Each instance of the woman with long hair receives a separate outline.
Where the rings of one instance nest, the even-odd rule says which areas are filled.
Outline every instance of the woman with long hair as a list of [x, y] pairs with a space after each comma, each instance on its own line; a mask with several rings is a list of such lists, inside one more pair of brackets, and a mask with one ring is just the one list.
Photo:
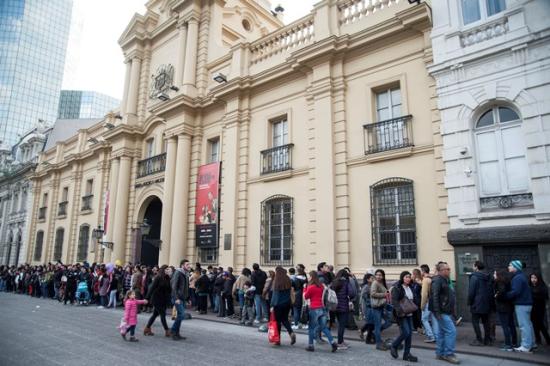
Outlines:
[[308, 329], [309, 341], [306, 350], [312, 352], [314, 351], [314, 342], [315, 336], [321, 332], [325, 334], [332, 347], [332, 352], [335, 352], [338, 348], [337, 343], [333, 338], [330, 330], [327, 325], [327, 311], [324, 305], [323, 300], [324, 287], [319, 278], [318, 272], [312, 270], [309, 274], [309, 280], [303, 294], [305, 300], [309, 302], [309, 320]]
[[417, 357], [413, 356], [410, 352], [412, 340], [412, 332], [413, 324], [412, 320], [413, 312], [407, 312], [403, 306], [402, 308], [403, 301], [413, 304], [414, 296], [411, 288], [412, 278], [411, 273], [407, 271], [403, 271], [397, 284], [392, 288], [391, 297], [392, 304], [394, 308], [394, 314], [400, 329], [400, 334], [393, 342], [390, 348], [391, 356], [395, 359], [399, 358], [398, 349], [404, 341], [404, 348], [403, 361], [416, 362], [418, 361]]
[[337, 274], [335, 279], [332, 283], [332, 288], [336, 293], [338, 299], [338, 303], [335, 312], [338, 323], [338, 349], [349, 349], [348, 345], [344, 343], [344, 335], [350, 312], [350, 304], [356, 296], [356, 292], [355, 288], [351, 283], [349, 279], [349, 273], [346, 269], [342, 269]]
[[[371, 304], [374, 326], [374, 332], [376, 344], [376, 348], [379, 350], [386, 351], [387, 349], [386, 345], [382, 341], [381, 332], [391, 326], [391, 322], [384, 316], [385, 308], [387, 304], [387, 300], [389, 295], [387, 288], [385, 277], [385, 273], [381, 268], [375, 271], [375, 280], [372, 284], [370, 293], [371, 299]], [[385, 322], [382, 324], [382, 319]]]
[[[296, 336], [289, 322], [289, 314], [291, 306], [291, 281], [285, 269], [280, 266], [276, 266], [275, 273], [272, 284], [271, 309], [274, 313], [279, 335], [281, 330], [281, 324], [284, 325], [291, 338], [291, 345], [295, 344], [296, 340]], [[280, 343], [276, 344], [280, 346]]]
[[494, 271], [495, 289], [495, 298], [496, 310], [504, 335], [505, 340], [504, 345], [501, 349], [503, 351], [513, 351], [513, 349], [517, 344], [517, 334], [514, 319], [514, 303], [505, 296], [511, 289], [510, 276], [506, 270]]
[[531, 313], [531, 318], [534, 330], [537, 345], [541, 345], [541, 332], [544, 337], [547, 345], [550, 345], [550, 337], [547, 329], [545, 325], [546, 311], [546, 303], [548, 300], [548, 289], [540, 273], [531, 274], [529, 283], [532, 291], [533, 301], [533, 305]]
[[151, 329], [152, 326], [157, 317], [160, 316], [161, 322], [164, 329], [166, 337], [172, 337], [166, 321], [166, 310], [170, 303], [171, 297], [171, 291], [170, 278], [166, 272], [167, 266], [163, 265], [158, 271], [152, 282], [146, 297], [149, 303], [151, 303], [153, 307], [153, 312], [144, 330], [144, 335], [148, 336], [153, 336], [154, 334]]
[[[364, 323], [363, 327], [359, 330], [360, 338], [365, 340], [366, 344], [374, 344], [375, 342], [373, 330], [374, 330], [374, 325], [371, 305], [370, 292], [370, 287], [374, 279], [374, 275], [370, 273], [366, 273], [363, 278], [363, 282], [360, 295], [360, 304], [364, 319]], [[367, 333], [365, 337], [365, 332]]]

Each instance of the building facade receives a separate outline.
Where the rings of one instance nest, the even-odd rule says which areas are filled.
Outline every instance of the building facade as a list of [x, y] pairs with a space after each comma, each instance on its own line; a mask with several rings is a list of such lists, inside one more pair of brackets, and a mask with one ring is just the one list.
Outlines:
[[56, 118], [60, 92], [62, 83], [67, 42], [71, 21], [72, 0], [33, 1], [19, 0], [5, 0], [0, 3], [0, 46], [3, 50], [0, 54], [0, 140], [10, 146], [16, 144], [24, 133], [32, 129], [38, 119], [54, 122]]
[[119, 108], [120, 104], [120, 100], [98, 92], [77, 90], [61, 90], [57, 119], [78, 119], [103, 118], [108, 112]]
[[[265, 266], [304, 264], [313, 269], [320, 260], [361, 272], [373, 267], [386, 268], [392, 276], [417, 264], [453, 259], [453, 252], [446, 239], [448, 215], [434, 81], [425, 68], [432, 61], [430, 8], [425, 4], [412, 5], [402, 0], [360, 1], [322, 0], [304, 17], [288, 25], [266, 9], [264, 1], [238, 0], [219, 2], [185, 1], [149, 1], [145, 15], [135, 15], [119, 41], [126, 57], [127, 70], [119, 120], [115, 114], [41, 154], [42, 163], [33, 178], [36, 188], [28, 259], [35, 263], [59, 259], [69, 263], [78, 260], [122, 261], [177, 264], [183, 258], [239, 268], [258, 262]], [[198, 248], [201, 224], [215, 225], [207, 245]], [[60, 217], [53, 211], [66, 197], [70, 197], [66, 216]], [[206, 199], [199, 197], [207, 179], [214, 183]], [[90, 210], [83, 210], [84, 198], [90, 196]], [[210, 162], [213, 174], [202, 174]]]
[[546, 281], [550, 279], [550, 104], [550, 25], [547, 20], [550, 15], [550, 3], [542, 1], [506, 0], [446, 0], [433, 2], [434, 28], [432, 34], [434, 62], [430, 69], [437, 82], [438, 103], [441, 115], [441, 130], [445, 168], [445, 186], [448, 192], [449, 241], [454, 247], [458, 286], [461, 298], [459, 312], [468, 315], [465, 301], [468, 278], [475, 260], [484, 260], [489, 270], [505, 269], [511, 259], [520, 259], [526, 264], [528, 272], [541, 270]]

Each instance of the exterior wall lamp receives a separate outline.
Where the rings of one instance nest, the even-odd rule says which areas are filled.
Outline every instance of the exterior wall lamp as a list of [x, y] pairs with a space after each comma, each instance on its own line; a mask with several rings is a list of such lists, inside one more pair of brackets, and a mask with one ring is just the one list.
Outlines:
[[101, 244], [104, 248], [112, 249], [115, 243], [111, 242], [103, 241], [102, 239], [105, 232], [100, 224], [97, 228], [92, 231], [92, 237], [96, 239], [97, 243]]
[[213, 80], [219, 83], [226, 83], [227, 81], [227, 76], [219, 72], [213, 77]]

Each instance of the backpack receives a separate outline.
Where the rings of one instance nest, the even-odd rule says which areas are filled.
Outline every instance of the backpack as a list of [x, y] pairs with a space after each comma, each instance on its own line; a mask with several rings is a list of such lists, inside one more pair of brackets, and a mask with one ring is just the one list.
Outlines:
[[330, 311], [335, 311], [337, 307], [338, 303], [338, 299], [335, 291], [329, 287], [325, 285], [323, 292], [323, 305]]

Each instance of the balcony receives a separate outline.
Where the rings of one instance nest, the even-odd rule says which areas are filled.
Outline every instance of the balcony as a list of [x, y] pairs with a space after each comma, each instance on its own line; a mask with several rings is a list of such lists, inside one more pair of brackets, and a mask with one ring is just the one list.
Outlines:
[[39, 209], [38, 216], [38, 220], [45, 220], [46, 216], [47, 207], [42, 207], [40, 208]]
[[166, 161], [166, 152], [158, 155], [142, 160], [138, 162], [138, 169], [137, 178], [141, 178], [150, 175], [165, 171]]
[[278, 146], [265, 150], [261, 151], [262, 156], [261, 171], [261, 175], [284, 171], [292, 169], [292, 152], [293, 144], [288, 144], [286, 145]]
[[365, 153], [366, 155], [373, 154], [385, 151], [403, 148], [414, 146], [412, 139], [412, 115], [409, 115], [364, 125]]
[[67, 212], [67, 209], [68, 201], [62, 201], [64, 202], [60, 202], [58, 206], [58, 216], [66, 216]]
[[94, 195], [92, 194], [87, 195], [82, 197], [82, 202], [81, 211], [88, 211], [92, 210], [92, 202]]

